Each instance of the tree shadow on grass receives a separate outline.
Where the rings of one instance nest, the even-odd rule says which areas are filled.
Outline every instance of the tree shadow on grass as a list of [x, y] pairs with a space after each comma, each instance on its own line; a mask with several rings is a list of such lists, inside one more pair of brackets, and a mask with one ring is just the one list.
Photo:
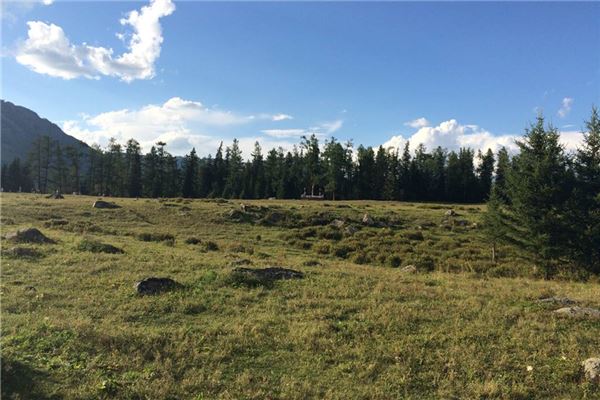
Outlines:
[[13, 399], [25, 400], [29, 399], [44, 400], [59, 399], [59, 396], [48, 396], [41, 392], [41, 383], [49, 378], [48, 373], [33, 368], [25, 363], [3, 357], [1, 361], [1, 398], [6, 400]]

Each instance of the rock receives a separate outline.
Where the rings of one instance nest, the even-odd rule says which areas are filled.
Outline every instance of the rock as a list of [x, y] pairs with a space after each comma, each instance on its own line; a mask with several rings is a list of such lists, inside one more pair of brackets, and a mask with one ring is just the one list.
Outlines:
[[302, 272], [284, 268], [278, 267], [271, 267], [269, 268], [260, 269], [242, 268], [236, 268], [232, 271], [235, 273], [239, 273], [251, 275], [261, 279], [272, 280], [302, 279], [305, 276]]
[[134, 287], [137, 293], [141, 295], [149, 295], [156, 294], [167, 291], [172, 290], [181, 286], [180, 284], [173, 280], [169, 278], [165, 278], [149, 277], [135, 283]]
[[371, 226], [375, 225], [373, 218], [372, 218], [367, 214], [369, 213], [365, 213], [362, 219], [362, 222], [364, 225]]
[[600, 384], [600, 358], [589, 358], [582, 362], [583, 373], [586, 380], [593, 383]]
[[104, 201], [102, 200], [98, 200], [93, 203], [93, 208], [106, 209], [114, 209], [119, 208], [121, 207], [113, 203]]
[[357, 228], [351, 225], [345, 228], [344, 231], [347, 235], [354, 235], [358, 230]]
[[570, 299], [566, 297], [556, 297], [552, 296], [554, 297], [543, 298], [536, 301], [539, 303], [545, 303], [558, 304], [566, 306], [573, 305], [577, 304], [577, 301]]
[[335, 227], [340, 229], [345, 226], [345, 221], [338, 219], [334, 219], [330, 224]]
[[450, 209], [446, 211], [445, 214], [446, 217], [450, 217], [457, 216], [457, 214], [454, 210]]
[[53, 193], [46, 196], [46, 198], [51, 199], [64, 199], [64, 198], [60, 192], [57, 191]]
[[554, 311], [555, 314], [568, 317], [575, 318], [585, 318], [600, 319], [600, 310], [592, 308], [575, 306], [571, 307], [565, 307]]
[[29, 229], [20, 230], [16, 232], [10, 233], [6, 236], [7, 240], [18, 243], [27, 243], [48, 244], [52, 244], [56, 242], [41, 233], [38, 229], [34, 228], [27, 228]]
[[413, 274], [417, 272], [417, 268], [413, 265], [409, 265], [400, 269], [400, 272], [405, 273]]

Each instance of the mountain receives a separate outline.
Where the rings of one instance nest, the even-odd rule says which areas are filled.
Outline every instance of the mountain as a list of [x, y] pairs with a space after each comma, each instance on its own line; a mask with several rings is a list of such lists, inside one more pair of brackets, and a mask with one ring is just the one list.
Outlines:
[[0, 127], [0, 131], [1, 159], [2, 163], [10, 163], [13, 159], [18, 157], [26, 161], [32, 144], [37, 137], [45, 135], [49, 136], [52, 141], [58, 141], [62, 146], [73, 145], [80, 145], [87, 147], [85, 143], [65, 133], [60, 127], [46, 119], [41, 117], [30, 109], [16, 105], [8, 101], [0, 100], [0, 114], [1, 118]]

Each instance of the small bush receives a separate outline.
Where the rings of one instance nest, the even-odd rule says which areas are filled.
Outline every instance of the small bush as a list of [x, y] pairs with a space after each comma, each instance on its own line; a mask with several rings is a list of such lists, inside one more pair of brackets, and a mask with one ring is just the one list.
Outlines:
[[223, 284], [227, 286], [253, 288], [261, 287], [270, 288], [273, 286], [273, 281], [260, 276], [254, 274], [250, 274], [238, 271], [233, 271], [222, 279]]
[[318, 232], [318, 237], [322, 239], [325, 239], [337, 241], [341, 240], [343, 236], [342, 232], [339, 229], [329, 226], [321, 228], [320, 228]]
[[414, 263], [418, 270], [433, 271], [435, 268], [435, 262], [433, 258], [430, 256], [426, 255], [421, 257]]
[[394, 255], [390, 255], [387, 259], [387, 265], [394, 268], [397, 268], [402, 264], [402, 260], [400, 256], [395, 254]]
[[202, 242], [201, 239], [194, 237], [190, 237], [185, 240], [185, 243], [188, 244], [194, 245], [198, 244]]
[[318, 266], [322, 264], [319, 261], [315, 260], [306, 260], [308, 261], [304, 261], [303, 264], [305, 266]]
[[353, 262], [357, 264], [368, 264], [371, 260], [369, 256], [365, 253], [361, 251], [361, 252], [356, 253], [352, 259]]
[[424, 239], [423, 233], [420, 231], [414, 231], [410, 232], [406, 232], [404, 235], [407, 239], [412, 240], [419, 241], [423, 241]]
[[175, 237], [174, 236], [170, 234], [154, 233], [142, 233], [138, 235], [138, 239], [142, 241], [149, 242], [164, 242], [167, 244], [173, 245], [175, 241]]
[[207, 251], [218, 251], [219, 249], [219, 247], [217, 243], [213, 241], [208, 241], [204, 243], [204, 249]]
[[319, 243], [313, 247], [317, 254], [329, 254], [331, 251], [331, 245], [326, 243]]
[[341, 246], [337, 246], [334, 250], [334, 255], [337, 257], [344, 258], [344, 259], [348, 257], [349, 253], [351, 253], [354, 249], [351, 247], [347, 245], [339, 245]]
[[121, 254], [124, 253], [123, 250], [109, 244], [107, 244], [91, 239], [84, 239], [78, 244], [77, 249], [80, 251], [86, 251], [96, 253]]

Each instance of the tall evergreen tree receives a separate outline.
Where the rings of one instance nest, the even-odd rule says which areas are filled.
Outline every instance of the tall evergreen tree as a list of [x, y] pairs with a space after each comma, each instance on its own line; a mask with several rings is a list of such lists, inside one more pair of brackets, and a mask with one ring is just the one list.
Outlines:
[[195, 148], [193, 148], [190, 153], [190, 154], [185, 157], [183, 164], [183, 179], [182, 196], [185, 198], [192, 198], [197, 196], [198, 192], [198, 168], [199, 170], [198, 162], [199, 164], [198, 158], [196, 154]]
[[142, 194], [142, 184], [143, 180], [142, 175], [142, 158], [140, 145], [135, 139], [129, 139], [126, 144], [125, 156], [126, 170], [127, 192], [130, 197], [140, 197]]
[[536, 123], [527, 130], [522, 140], [517, 142], [520, 152], [515, 158], [507, 180], [507, 194], [509, 202], [508, 210], [512, 218], [516, 221], [508, 235], [512, 241], [535, 257], [547, 276], [552, 275], [556, 267], [556, 263], [565, 253], [564, 244], [568, 243], [569, 223], [565, 218], [573, 184], [573, 179], [567, 167], [568, 160], [560, 143], [558, 131], [552, 127], [545, 128], [543, 116], [539, 116]]
[[494, 161], [495, 163], [494, 155], [491, 149], [488, 149], [486, 153], [482, 154], [480, 150], [478, 153], [479, 165], [477, 169], [478, 178], [480, 191], [480, 197], [477, 201], [487, 201], [490, 195], [493, 177], [494, 169]]
[[497, 159], [495, 174], [494, 184], [497, 196], [498, 196], [499, 200], [506, 203], [508, 200], [506, 193], [506, 178], [510, 168], [510, 158], [507, 149], [503, 145], [498, 152]]
[[577, 262], [592, 272], [600, 274], [600, 120], [597, 107], [593, 107], [590, 120], [586, 122], [587, 132], [584, 133], [583, 144], [577, 150], [574, 162], [576, 177], [576, 188], [572, 202], [572, 210], [573, 218], [571, 222], [573, 230], [571, 247], [574, 251], [574, 256]]

